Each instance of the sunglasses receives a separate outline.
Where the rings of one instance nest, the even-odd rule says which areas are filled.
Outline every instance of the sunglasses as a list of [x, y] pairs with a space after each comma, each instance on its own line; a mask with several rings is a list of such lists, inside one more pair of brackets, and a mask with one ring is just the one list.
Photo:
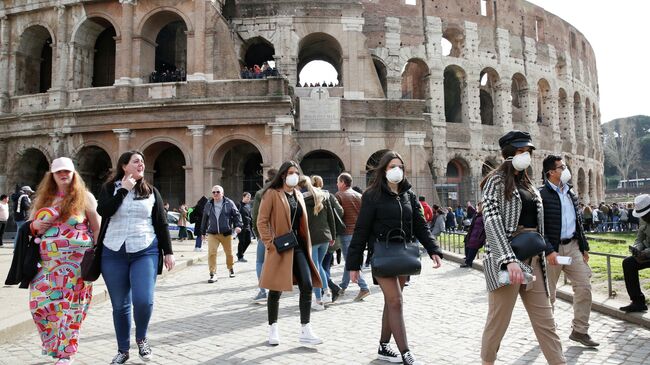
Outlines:
[[213, 194], [221, 194], [221, 192], [219, 191], [212, 191]]

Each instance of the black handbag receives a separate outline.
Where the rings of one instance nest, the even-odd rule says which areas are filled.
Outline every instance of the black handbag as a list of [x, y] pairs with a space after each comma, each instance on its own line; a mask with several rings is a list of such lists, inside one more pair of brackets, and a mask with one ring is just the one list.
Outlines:
[[512, 238], [510, 243], [514, 253], [518, 260], [523, 261], [542, 253], [546, 248], [546, 243], [541, 234], [535, 231], [525, 231], [518, 234]]
[[298, 246], [298, 241], [296, 236], [293, 231], [293, 226], [297, 212], [297, 207], [291, 220], [291, 231], [283, 235], [277, 236], [273, 238], [273, 243], [278, 253], [281, 253], [290, 249], [294, 248]]
[[84, 281], [94, 282], [98, 279], [101, 273], [101, 259], [102, 249], [98, 246], [94, 245], [94, 246], [86, 250], [84, 254], [80, 265], [81, 271], [81, 275]]

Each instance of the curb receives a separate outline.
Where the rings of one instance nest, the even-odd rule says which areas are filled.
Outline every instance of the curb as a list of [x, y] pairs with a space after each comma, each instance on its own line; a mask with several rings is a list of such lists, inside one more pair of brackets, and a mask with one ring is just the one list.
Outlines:
[[[12, 341], [23, 335], [27, 334], [34, 330], [34, 323], [31, 318], [4, 328], [0, 329], [0, 344]], [[172, 271], [167, 271], [163, 269], [163, 273], [161, 274], [161, 278], [164, 278], [170, 275], [174, 275], [180, 271], [199, 262], [205, 261], [207, 258], [207, 252], [206, 254], [178, 262]], [[91, 304], [92, 306], [100, 304], [108, 300], [109, 298], [108, 292], [106, 287], [102, 284], [102, 288], [98, 290], [93, 289], [93, 296]]]
[[[632, 313], [626, 313], [619, 310], [619, 309], [598, 301], [592, 301], [592, 310], [611, 317], [631, 323], [641, 326], [647, 329], [650, 329], [650, 318], [645, 318], [642, 314]], [[457, 263], [464, 263], [464, 257], [460, 254], [444, 250], [443, 251], [444, 257], [446, 260], [453, 261]], [[558, 290], [556, 293], [556, 297], [570, 303], [573, 303], [573, 294], [565, 290]], [[482, 272], [485, 269], [481, 263], [474, 262], [472, 268]]]

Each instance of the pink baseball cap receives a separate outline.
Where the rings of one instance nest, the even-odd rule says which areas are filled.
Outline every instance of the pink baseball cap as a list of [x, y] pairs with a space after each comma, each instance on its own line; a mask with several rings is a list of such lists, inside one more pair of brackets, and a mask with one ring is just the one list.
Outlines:
[[61, 158], [54, 159], [51, 165], [51, 173], [55, 173], [59, 171], [65, 170], [74, 172], [75, 170], [73, 162], [70, 158], [64, 157], [59, 157]]

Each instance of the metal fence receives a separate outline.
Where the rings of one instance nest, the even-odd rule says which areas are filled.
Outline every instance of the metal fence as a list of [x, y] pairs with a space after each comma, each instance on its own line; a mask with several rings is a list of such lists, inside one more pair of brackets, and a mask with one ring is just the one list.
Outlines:
[[[439, 236], [438, 243], [441, 248], [445, 251], [464, 255], [464, 238], [466, 234], [465, 232], [455, 232], [451, 233], [444, 233]], [[608, 293], [609, 298], [614, 298], [614, 292], [612, 286], [612, 272], [611, 259], [624, 259], [628, 256], [607, 253], [593, 252], [590, 251], [588, 255], [595, 256], [605, 257], [606, 261], [606, 270]], [[482, 249], [477, 255], [476, 259], [480, 259], [479, 255], [483, 256]], [[565, 285], [567, 282], [566, 277], [565, 279]]]

